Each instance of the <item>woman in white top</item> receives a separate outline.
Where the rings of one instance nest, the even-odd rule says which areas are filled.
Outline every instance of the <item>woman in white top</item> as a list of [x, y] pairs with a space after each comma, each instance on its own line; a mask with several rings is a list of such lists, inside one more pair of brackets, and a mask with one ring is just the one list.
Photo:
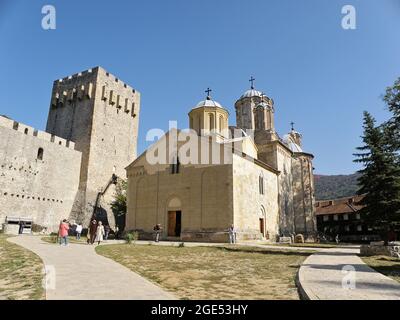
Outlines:
[[75, 231], [76, 233], [76, 240], [80, 240], [82, 231], [83, 228], [81, 224], [77, 224], [76, 227]]
[[101, 221], [99, 221], [98, 224], [96, 232], [96, 236], [95, 241], [98, 242], [99, 245], [102, 240], [103, 242], [103, 238], [105, 233], [104, 226], [103, 226]]

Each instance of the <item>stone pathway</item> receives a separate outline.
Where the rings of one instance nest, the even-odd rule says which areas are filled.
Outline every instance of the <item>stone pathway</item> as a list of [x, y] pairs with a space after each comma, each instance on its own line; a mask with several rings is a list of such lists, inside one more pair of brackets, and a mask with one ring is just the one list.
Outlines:
[[44, 263], [50, 269], [49, 285], [53, 285], [51, 274], [53, 269], [55, 272], [55, 289], [46, 289], [46, 299], [51, 300], [103, 300], [107, 299], [118, 300], [135, 300], [150, 299], [163, 300], [176, 299], [173, 295], [165, 291], [156, 285], [112, 260], [99, 255], [95, 253], [94, 246], [78, 244], [70, 244], [66, 247], [44, 242], [37, 236], [22, 235], [24, 236], [8, 238], [9, 241], [22, 246], [32, 251], [41, 257]]
[[377, 272], [368, 266], [357, 256], [359, 248], [354, 248], [344, 248], [326, 249], [313, 254], [306, 259], [299, 270], [298, 279], [300, 290], [304, 298], [315, 300], [400, 300], [400, 283], [387, 277], [382, 274]]

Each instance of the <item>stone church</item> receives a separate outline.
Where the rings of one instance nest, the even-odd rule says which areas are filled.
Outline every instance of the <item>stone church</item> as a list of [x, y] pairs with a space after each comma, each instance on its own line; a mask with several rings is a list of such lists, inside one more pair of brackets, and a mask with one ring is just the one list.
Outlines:
[[82, 223], [86, 226], [92, 216], [102, 220], [114, 229], [115, 225], [114, 216], [110, 209], [110, 203], [114, 196], [116, 179], [126, 177], [125, 167], [136, 158], [136, 154], [140, 104], [140, 93], [99, 66], [91, 69], [54, 81], [49, 110], [46, 131], [40, 131], [4, 116], [0, 116], [0, 228], [10, 217], [32, 220], [34, 224], [46, 228], [48, 232], [57, 230], [59, 221], [65, 218]]
[[254, 88], [252, 79], [251, 88], [242, 94], [235, 104], [236, 116], [236, 126], [228, 126], [229, 113], [226, 108], [211, 98], [209, 89], [206, 98], [189, 111], [189, 130], [172, 129], [158, 140], [127, 167], [128, 185], [127, 197], [128, 205], [126, 223], [127, 229], [138, 231], [142, 239], [151, 238], [155, 224], [161, 224], [163, 239], [189, 241], [213, 241], [224, 242], [228, 241], [227, 229], [234, 224], [238, 240], [261, 239], [277, 240], [279, 236], [289, 236], [300, 233], [311, 240], [316, 234], [316, 224], [314, 208], [313, 155], [302, 150], [302, 135], [293, 129], [281, 138], [276, 131], [274, 123], [275, 106], [273, 100]]

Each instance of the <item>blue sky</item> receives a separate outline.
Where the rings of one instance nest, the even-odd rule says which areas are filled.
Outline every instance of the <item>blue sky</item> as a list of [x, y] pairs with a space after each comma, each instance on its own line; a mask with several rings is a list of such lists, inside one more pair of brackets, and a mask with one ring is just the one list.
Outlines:
[[[249, 86], [250, 75], [256, 77], [255, 87], [274, 99], [276, 128], [281, 135], [289, 131], [291, 121], [295, 122], [296, 129], [302, 133], [304, 149], [315, 154], [314, 172], [324, 174], [347, 174], [357, 170], [352, 154], [360, 143], [362, 111], [367, 109], [381, 122], [389, 116], [381, 99], [383, 92], [400, 74], [400, 0], [304, 0], [300, 1], [288, 0], [188, 0], [104, 1], [50, 0], [44, 1], [0, 0], [0, 113], [40, 129], [44, 129], [50, 100], [52, 81], [95, 66], [100, 65], [141, 92], [142, 100], [140, 119], [139, 153], [147, 146], [145, 135], [150, 128], [167, 129], [169, 120], [177, 120], [180, 128], [188, 127], [187, 112], [204, 97], [207, 86], [213, 89], [212, 96], [230, 111], [230, 125], [235, 124], [234, 103]], [[53, 4], [57, 11], [57, 29], [44, 31], [41, 27], [42, 5]], [[357, 15], [357, 30], [344, 30], [341, 26], [341, 7], [347, 4], [354, 5]]]

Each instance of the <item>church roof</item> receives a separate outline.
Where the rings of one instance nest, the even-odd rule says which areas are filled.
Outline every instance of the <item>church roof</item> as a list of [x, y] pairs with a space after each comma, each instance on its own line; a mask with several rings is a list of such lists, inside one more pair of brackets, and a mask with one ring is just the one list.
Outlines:
[[254, 96], [261, 97], [263, 95], [262, 92], [254, 89], [249, 89], [251, 90], [247, 90], [241, 97], [241, 98], [254, 97]]

